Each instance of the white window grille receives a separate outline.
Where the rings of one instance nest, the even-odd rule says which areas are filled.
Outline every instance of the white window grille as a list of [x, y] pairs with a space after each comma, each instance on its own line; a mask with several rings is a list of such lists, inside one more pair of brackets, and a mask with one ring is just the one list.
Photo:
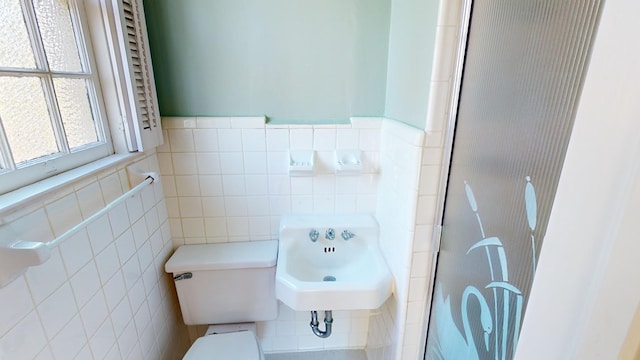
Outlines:
[[113, 144], [126, 143], [126, 148], [116, 146], [117, 152], [138, 151], [152, 148], [162, 143], [159, 115], [147, 40], [142, 3], [137, 0], [0, 0], [0, 194], [112, 154]]

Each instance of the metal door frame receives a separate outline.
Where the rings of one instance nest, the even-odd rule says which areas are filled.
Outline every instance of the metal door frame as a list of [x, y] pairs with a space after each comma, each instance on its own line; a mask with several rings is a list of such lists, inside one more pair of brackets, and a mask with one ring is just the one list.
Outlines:
[[[467, 45], [472, 13], [473, 0], [459, 0], [462, 2], [461, 11], [461, 19], [458, 39], [458, 43], [456, 47], [456, 61], [453, 73], [453, 85], [450, 90], [449, 113], [446, 122], [446, 127], [444, 133], [443, 156], [440, 174], [435, 223], [433, 230], [432, 237], [435, 247], [432, 258], [427, 287], [428, 292], [426, 297], [420, 347], [420, 351], [424, 360], [426, 353], [426, 345], [429, 326], [430, 315], [432, 304], [436, 272], [441, 239], [447, 190], [456, 128], [460, 94], [464, 72]], [[442, 3], [448, 0], [441, 0]]]

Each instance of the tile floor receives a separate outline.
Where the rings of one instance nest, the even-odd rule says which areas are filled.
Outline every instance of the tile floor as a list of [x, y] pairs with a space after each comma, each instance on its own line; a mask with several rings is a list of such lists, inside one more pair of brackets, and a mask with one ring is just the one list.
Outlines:
[[366, 360], [367, 358], [364, 350], [328, 350], [326, 351], [313, 351], [307, 352], [285, 353], [281, 353], [265, 354], [265, 360]]

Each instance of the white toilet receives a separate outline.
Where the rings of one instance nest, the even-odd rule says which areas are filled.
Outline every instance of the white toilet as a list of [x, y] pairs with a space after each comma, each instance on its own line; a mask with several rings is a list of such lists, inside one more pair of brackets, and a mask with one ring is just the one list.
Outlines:
[[213, 359], [262, 360], [264, 356], [255, 335], [255, 324], [240, 324], [251, 322], [271, 320], [277, 318], [277, 301], [275, 295], [275, 275], [278, 245], [277, 240], [264, 241], [192, 245], [183, 245], [178, 248], [165, 265], [165, 271], [173, 274], [181, 310], [186, 325], [211, 325], [205, 335], [197, 339], [183, 359]]

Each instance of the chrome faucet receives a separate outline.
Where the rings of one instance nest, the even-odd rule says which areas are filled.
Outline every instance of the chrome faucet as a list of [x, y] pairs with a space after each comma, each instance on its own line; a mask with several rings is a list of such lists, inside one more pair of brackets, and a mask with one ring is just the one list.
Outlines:
[[309, 233], [309, 237], [312, 242], [316, 242], [318, 238], [319, 234], [319, 232], [315, 229], [311, 229]]
[[336, 239], [335, 238], [335, 230], [333, 228], [329, 228], [328, 230], [327, 228], [325, 235], [325, 239], [332, 240]]
[[355, 235], [355, 234], [348, 230], [344, 230], [341, 234], [341, 235], [344, 240], [348, 240], [356, 236]]

